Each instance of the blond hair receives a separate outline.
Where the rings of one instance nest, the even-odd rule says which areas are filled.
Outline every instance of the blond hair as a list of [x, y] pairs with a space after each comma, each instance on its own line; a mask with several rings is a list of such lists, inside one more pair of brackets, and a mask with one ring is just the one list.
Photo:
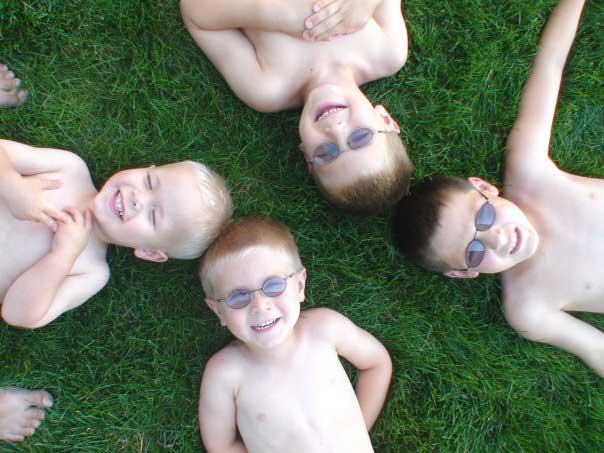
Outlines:
[[209, 245], [218, 235], [221, 228], [232, 216], [233, 206], [230, 192], [223, 178], [201, 163], [192, 161], [183, 161], [172, 165], [183, 165], [191, 167], [195, 176], [195, 188], [198, 192], [199, 200], [197, 211], [188, 222], [174, 232], [174, 236], [166, 251], [170, 258], [185, 259], [195, 259], [202, 255]]
[[324, 184], [318, 175], [313, 173], [314, 178], [324, 198], [332, 205], [348, 213], [360, 215], [367, 215], [381, 212], [393, 205], [408, 193], [412, 170], [412, 165], [400, 136], [396, 134], [385, 134], [386, 140], [386, 151], [384, 155], [383, 166], [376, 172], [368, 176], [363, 176], [342, 185], [336, 186]]
[[208, 249], [200, 262], [199, 275], [206, 297], [211, 297], [215, 294], [213, 284], [218, 269], [226, 264], [239, 259], [260, 248], [268, 248], [275, 253], [283, 254], [291, 260], [293, 270], [297, 270], [302, 268], [297, 246], [289, 228], [277, 221], [269, 217], [256, 216], [237, 219], [227, 224], [216, 239]]

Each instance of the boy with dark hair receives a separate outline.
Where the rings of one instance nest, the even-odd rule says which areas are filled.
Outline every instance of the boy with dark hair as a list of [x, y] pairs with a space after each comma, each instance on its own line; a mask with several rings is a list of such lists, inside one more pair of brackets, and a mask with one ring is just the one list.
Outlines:
[[[314, 3], [310, 0], [243, 0], [235, 2], [218, 2], [214, 0], [181, 0], [181, 9], [184, 22], [193, 38], [240, 99], [254, 109], [265, 112], [278, 111], [303, 106], [299, 126], [301, 150], [310, 172], [328, 201], [337, 207], [352, 213], [365, 214], [376, 212], [394, 204], [407, 190], [412, 166], [400, 137], [398, 125], [382, 105], [373, 106], [358, 87], [364, 83], [394, 74], [403, 66], [407, 58], [407, 35], [399, 0], [339, 0], [330, 2], [323, 0]], [[351, 33], [328, 41], [310, 42], [317, 39], [329, 38], [342, 33]]]
[[560, 170], [548, 156], [551, 131], [564, 66], [574, 38], [585, 0], [561, 0], [552, 13], [546, 25], [529, 79], [525, 87], [516, 121], [507, 141], [504, 187], [506, 198], [500, 197], [498, 189], [480, 178], [469, 178], [467, 182], [435, 178], [435, 183], [427, 182], [399, 205], [398, 234], [401, 249], [428, 267], [455, 278], [475, 278], [481, 273], [502, 273], [504, 314], [509, 324], [525, 338], [559, 347], [578, 356], [600, 375], [604, 377], [604, 333], [568, 313], [578, 311], [604, 313], [604, 282], [599, 261], [604, 253], [602, 202], [604, 198], [604, 181], [570, 174]]

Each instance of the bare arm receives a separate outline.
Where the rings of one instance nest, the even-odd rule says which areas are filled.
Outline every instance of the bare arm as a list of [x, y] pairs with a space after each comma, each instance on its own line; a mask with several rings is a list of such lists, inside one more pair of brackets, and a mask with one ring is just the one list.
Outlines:
[[523, 313], [521, 318], [506, 312], [506, 320], [524, 337], [531, 340], [551, 345], [560, 348], [577, 356], [581, 359], [600, 376], [604, 378], [604, 333], [591, 325], [563, 311], [552, 311], [545, 308], [541, 310], [537, 308], [528, 316]]
[[507, 142], [507, 159], [525, 160], [528, 156], [532, 161], [536, 159], [548, 160], [549, 142], [561, 81], [566, 60], [572, 45], [584, 5], [584, 0], [561, 0], [552, 13], [543, 32], [538, 51], [528, 80], [524, 89], [516, 120]]
[[67, 223], [61, 223], [54, 239], [51, 251], [17, 278], [9, 288], [2, 303], [2, 317], [10, 325], [27, 328], [36, 328], [47, 324], [66, 311], [80, 305], [102, 288], [108, 279], [108, 271], [106, 267], [97, 269], [93, 272], [80, 274], [71, 273], [74, 264], [86, 244], [90, 230], [90, 213], [85, 216], [74, 210], [69, 210], [69, 216], [71, 220]]
[[46, 198], [44, 192], [62, 187], [62, 182], [60, 173], [61, 159], [70, 161], [80, 159], [66, 151], [52, 150], [37, 152], [36, 148], [10, 141], [0, 140], [0, 199], [9, 209], [12, 215], [17, 219], [44, 223], [52, 229], [56, 229], [56, 221], [66, 221], [65, 215], [49, 203]]
[[201, 436], [208, 453], [247, 453], [247, 448], [237, 437], [236, 411], [233, 382], [233, 377], [229, 369], [227, 355], [223, 349], [212, 357], [207, 363], [205, 367], [200, 390], [199, 413], [199, 421]]
[[406, 29], [402, 15], [400, 0], [317, 0], [313, 6], [314, 14], [305, 21], [306, 30], [303, 35], [305, 39], [314, 40], [326, 40], [341, 35], [353, 33], [364, 28], [369, 20], [373, 18], [386, 34], [392, 37], [392, 43], [404, 38], [406, 49], [407, 45]]
[[347, 318], [334, 311], [326, 309], [321, 309], [321, 314], [329, 323], [330, 336], [335, 342], [338, 354], [352, 364], [359, 371], [355, 390], [368, 432], [371, 429], [377, 419], [384, 404], [391, 379], [392, 365], [390, 357], [386, 349], [376, 338], [366, 331], [360, 328]]
[[304, 20], [312, 11], [312, 0], [247, 0], [227, 1], [205, 0], [180, 0], [180, 6], [182, 15], [185, 23], [189, 22], [202, 29], [212, 31], [228, 30], [242, 28], [281, 32], [291, 34], [301, 35], [304, 28]]

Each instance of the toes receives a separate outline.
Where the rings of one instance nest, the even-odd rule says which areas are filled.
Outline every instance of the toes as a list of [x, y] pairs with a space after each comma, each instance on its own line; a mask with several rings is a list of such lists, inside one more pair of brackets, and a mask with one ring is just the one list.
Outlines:
[[43, 390], [37, 391], [31, 391], [28, 396], [27, 400], [31, 406], [42, 408], [48, 408], [52, 407], [53, 403], [52, 396], [48, 392]]
[[9, 433], [5, 434], [0, 434], [0, 440], [11, 442], [20, 442], [24, 440], [24, 436], [22, 435], [21, 435]]
[[11, 91], [6, 91], [0, 90], [0, 107], [17, 107], [21, 105], [25, 101], [26, 97], [26, 93], [21, 91], [16, 92], [15, 90]]
[[26, 413], [28, 418], [32, 420], [35, 420], [40, 421], [44, 419], [46, 414], [44, 410], [35, 408], [31, 408], [27, 409]]
[[19, 79], [13, 78], [15, 79], [0, 79], [0, 89], [6, 91], [10, 91], [15, 89], [19, 86], [21, 81]]
[[15, 77], [15, 75], [13, 71], [3, 70], [4, 71], [0, 71], [0, 79], [7, 80], [14, 79]]
[[24, 427], [36, 429], [41, 425], [42, 421], [43, 420], [37, 419], [31, 419]]

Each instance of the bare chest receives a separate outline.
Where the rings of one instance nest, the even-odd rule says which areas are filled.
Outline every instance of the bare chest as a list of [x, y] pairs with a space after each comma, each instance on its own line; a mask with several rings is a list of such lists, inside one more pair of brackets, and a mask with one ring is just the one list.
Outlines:
[[371, 446], [354, 390], [335, 352], [323, 352], [315, 350], [286, 367], [255, 369], [248, 375], [248, 381], [255, 385], [242, 385], [236, 398], [238, 428], [250, 452], [371, 452]]
[[291, 85], [293, 89], [299, 90], [313, 74], [325, 67], [340, 65], [354, 68], [362, 77], [360, 84], [390, 75], [386, 69], [391, 58], [389, 51], [393, 46], [388, 46], [383, 31], [372, 19], [365, 28], [358, 32], [329, 41], [321, 42], [309, 42], [286, 34], [251, 30], [246, 30], [245, 34], [255, 47], [258, 60], [263, 70], [269, 71], [282, 80], [287, 80]]
[[570, 311], [604, 312], [604, 185], [602, 180], [578, 178], [558, 193], [551, 193], [538, 203], [538, 207], [530, 206], [522, 207], [537, 224], [540, 240], [538, 249], [533, 258], [514, 269], [504, 280], [505, 284], [519, 293], [530, 293], [558, 308]]
[[[53, 238], [53, 234], [48, 227], [38, 223], [16, 220], [4, 204], [0, 203], [0, 246], [2, 252], [0, 256], [0, 302], [4, 297], [5, 292], [18, 277], [50, 251]], [[97, 191], [91, 185], [76, 183], [70, 184], [66, 180], [62, 188], [46, 192], [47, 198], [58, 210], [67, 207], [76, 207], [80, 205]], [[74, 271], [85, 265], [91, 250], [87, 247], [75, 264]]]

